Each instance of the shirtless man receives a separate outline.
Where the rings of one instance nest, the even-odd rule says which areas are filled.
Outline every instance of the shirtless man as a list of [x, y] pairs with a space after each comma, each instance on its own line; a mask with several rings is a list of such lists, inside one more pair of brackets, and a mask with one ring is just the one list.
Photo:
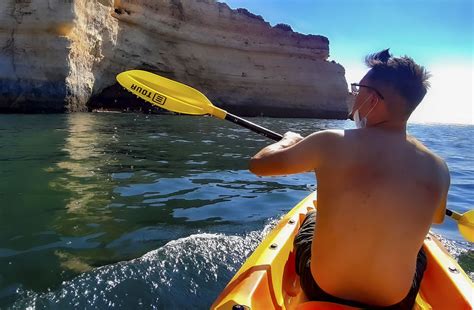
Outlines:
[[315, 224], [314, 214], [306, 218], [295, 240], [297, 263], [297, 271], [300, 275], [302, 287], [309, 299], [330, 301], [365, 308], [412, 309], [426, 263], [424, 253], [420, 249], [432, 222], [439, 223], [443, 222], [450, 179], [448, 168], [443, 160], [431, 152], [416, 139], [406, 134], [406, 124], [410, 115], [423, 98], [428, 88], [428, 72], [408, 57], [393, 58], [387, 50], [365, 57], [370, 70], [358, 84], [352, 84], [353, 92], [357, 95], [349, 117], [355, 120], [358, 130], [327, 130], [314, 133], [305, 138], [291, 132], [285, 134], [282, 140], [263, 149], [250, 160], [250, 171], [261, 176], [294, 174], [314, 170], [317, 178], [318, 217]]

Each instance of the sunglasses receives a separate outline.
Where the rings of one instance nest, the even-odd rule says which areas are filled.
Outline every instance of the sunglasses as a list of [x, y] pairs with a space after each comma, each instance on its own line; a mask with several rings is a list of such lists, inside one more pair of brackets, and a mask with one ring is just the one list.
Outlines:
[[355, 95], [358, 95], [360, 91], [360, 88], [363, 87], [373, 90], [381, 99], [385, 99], [384, 98], [380, 92], [376, 89], [373, 87], [365, 85], [363, 85], [356, 83], [352, 83], [351, 86], [351, 93]]

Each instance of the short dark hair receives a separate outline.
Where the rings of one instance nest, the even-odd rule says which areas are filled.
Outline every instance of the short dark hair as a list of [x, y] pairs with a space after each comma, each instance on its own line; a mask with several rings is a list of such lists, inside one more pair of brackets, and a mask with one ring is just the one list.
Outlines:
[[366, 65], [371, 68], [369, 79], [375, 82], [380, 82], [392, 87], [396, 91], [405, 99], [408, 105], [407, 108], [408, 115], [412, 112], [422, 100], [427, 92], [427, 90], [430, 86], [429, 81], [430, 73], [422, 66], [415, 63], [413, 59], [407, 56], [401, 57], [393, 57], [390, 53], [388, 48], [377, 53], [366, 56], [365, 61]]

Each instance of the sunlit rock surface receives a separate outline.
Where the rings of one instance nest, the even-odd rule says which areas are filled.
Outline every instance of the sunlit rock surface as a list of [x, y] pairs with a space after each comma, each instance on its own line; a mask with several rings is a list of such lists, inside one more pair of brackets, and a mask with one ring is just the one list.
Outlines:
[[322, 36], [297, 34], [287, 25], [272, 26], [261, 18], [243, 9], [232, 10], [225, 4], [210, 0], [103, 0], [97, 1], [47, 0], [5, 0], [0, 3], [0, 112], [43, 112], [83, 111], [98, 108], [121, 109], [135, 105], [146, 106], [133, 99], [115, 83], [115, 74], [128, 69], [145, 69], [193, 86], [208, 96], [214, 104], [241, 115], [342, 118], [346, 116], [347, 85], [344, 76], [344, 67], [334, 62], [329, 62], [329, 40]]

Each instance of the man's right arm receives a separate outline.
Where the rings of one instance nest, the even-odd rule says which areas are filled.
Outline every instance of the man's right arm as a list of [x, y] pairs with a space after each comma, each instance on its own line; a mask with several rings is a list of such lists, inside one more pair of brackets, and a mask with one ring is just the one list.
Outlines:
[[326, 159], [328, 154], [333, 153], [338, 141], [344, 136], [342, 132], [326, 130], [314, 133], [296, 143], [289, 143], [292, 145], [283, 145], [279, 142], [271, 145], [263, 149], [253, 157], [250, 162], [250, 171], [255, 174], [261, 176], [284, 175], [306, 172], [317, 169]]

